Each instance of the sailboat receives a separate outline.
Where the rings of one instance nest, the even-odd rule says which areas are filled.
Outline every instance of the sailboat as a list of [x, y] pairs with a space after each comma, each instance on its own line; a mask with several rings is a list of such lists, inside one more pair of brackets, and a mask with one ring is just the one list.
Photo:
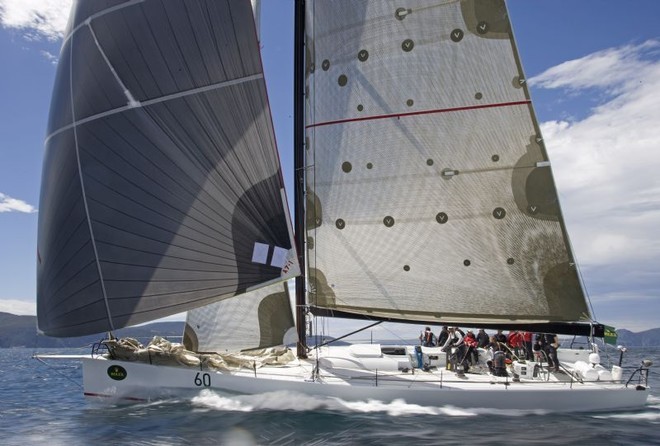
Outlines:
[[[532, 105], [504, 1], [452, 0], [354, 0], [350, 2], [295, 0], [295, 220], [290, 218], [260, 55], [258, 2], [243, 0], [108, 0], [74, 3], [59, 62], [46, 141], [39, 220], [38, 255], [38, 329], [47, 336], [67, 337], [108, 332], [188, 311], [182, 345], [141, 345], [109, 336], [102, 349], [82, 357], [84, 394], [92, 399], [139, 400], [197, 393], [201, 390], [246, 393], [285, 391], [350, 400], [403, 401], [420, 405], [566, 411], [608, 410], [644, 406], [649, 394], [647, 361], [624, 378], [620, 366], [604, 367], [594, 349], [559, 349], [560, 372], [549, 370], [547, 359], [526, 360], [514, 355], [502, 377], [489, 372], [467, 373], [452, 358], [452, 349], [406, 345], [307, 343], [308, 321], [329, 317], [350, 318], [370, 325], [384, 321], [603, 337], [605, 327], [592, 319], [560, 209], [549, 160]], [[288, 292], [295, 279], [295, 298]]]

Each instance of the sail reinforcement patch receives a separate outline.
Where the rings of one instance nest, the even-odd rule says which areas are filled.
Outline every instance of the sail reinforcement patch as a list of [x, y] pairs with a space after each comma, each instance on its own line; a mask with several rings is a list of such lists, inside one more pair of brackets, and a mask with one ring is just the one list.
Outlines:
[[[267, 265], [270, 250], [270, 246], [266, 244], [255, 242], [253, 250], [252, 262]], [[270, 266], [281, 268], [287, 263], [287, 256], [288, 250], [274, 245], [270, 262]]]
[[271, 260], [271, 266], [282, 268], [286, 264], [287, 258], [287, 254], [288, 250], [280, 247], [275, 246], [273, 252]]
[[269, 247], [268, 245], [262, 243], [256, 242], [254, 245], [252, 258], [252, 262], [256, 263], [265, 264], [267, 263]]

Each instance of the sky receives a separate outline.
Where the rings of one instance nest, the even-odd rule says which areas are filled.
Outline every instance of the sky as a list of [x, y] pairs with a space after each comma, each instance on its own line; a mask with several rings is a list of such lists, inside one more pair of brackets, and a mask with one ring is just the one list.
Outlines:
[[[660, 138], [660, 29], [657, 25], [660, 9], [659, 0], [551, 0], [508, 0], [508, 7], [532, 98], [551, 161], [570, 238], [597, 321], [636, 331], [660, 327]], [[0, 223], [0, 311], [18, 314], [36, 314], [36, 246], [40, 180], [46, 125], [57, 60], [71, 0], [0, 0]], [[290, 0], [262, 0], [262, 53], [276, 133], [288, 189], [291, 194], [293, 105], [292, 86], [293, 7]], [[390, 332], [398, 328], [391, 324], [383, 329]]]

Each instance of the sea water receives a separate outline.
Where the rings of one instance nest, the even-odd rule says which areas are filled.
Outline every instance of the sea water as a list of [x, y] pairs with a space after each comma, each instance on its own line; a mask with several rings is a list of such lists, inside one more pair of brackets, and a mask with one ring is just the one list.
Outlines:
[[[660, 349], [630, 349], [626, 357], [628, 365], [638, 365], [643, 358], [654, 361], [649, 382], [653, 387], [648, 405], [638, 410], [593, 413], [559, 414], [536, 412], [456, 409], [452, 407], [424, 407], [397, 401], [387, 404], [377, 401], [350, 402], [331, 398], [317, 398], [291, 392], [276, 392], [257, 395], [231, 395], [205, 390], [191, 400], [174, 399], [129, 405], [106, 405], [84, 400], [81, 387], [81, 365], [75, 361], [54, 361], [44, 364], [32, 358], [33, 349], [0, 349], [0, 445], [168, 445], [466, 445], [517, 444], [634, 445], [660, 445]], [[64, 351], [40, 351], [40, 353], [82, 353], [68, 349]]]

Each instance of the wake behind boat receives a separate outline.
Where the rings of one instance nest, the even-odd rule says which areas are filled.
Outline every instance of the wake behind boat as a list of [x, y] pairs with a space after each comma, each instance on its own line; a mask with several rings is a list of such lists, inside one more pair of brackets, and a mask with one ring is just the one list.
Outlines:
[[[60, 56], [46, 143], [39, 220], [37, 302], [39, 330], [48, 335], [63, 337], [108, 332], [188, 310], [183, 345], [170, 352], [106, 342], [110, 352], [82, 359], [86, 396], [143, 399], [209, 388], [248, 393], [285, 390], [348, 399], [404, 400], [411, 404], [551, 410], [601, 410], [644, 405], [648, 395], [646, 363], [627, 377], [600, 365], [590, 349], [558, 360], [564, 369], [550, 371], [546, 361], [514, 360], [500, 376], [478, 363], [471, 374], [446, 364], [452, 352], [372, 345], [313, 347], [306, 342], [309, 321], [323, 317], [509, 329], [603, 337], [606, 327], [593, 320], [569, 243], [545, 146], [534, 112], [504, 2], [415, 0], [404, 6], [390, 0], [338, 2], [296, 0], [295, 129], [295, 222], [290, 220], [260, 57], [257, 1], [237, 0], [111, 0], [75, 3]], [[255, 352], [280, 346], [297, 337], [296, 356], [284, 349]], [[284, 283], [296, 277], [294, 312]]]

